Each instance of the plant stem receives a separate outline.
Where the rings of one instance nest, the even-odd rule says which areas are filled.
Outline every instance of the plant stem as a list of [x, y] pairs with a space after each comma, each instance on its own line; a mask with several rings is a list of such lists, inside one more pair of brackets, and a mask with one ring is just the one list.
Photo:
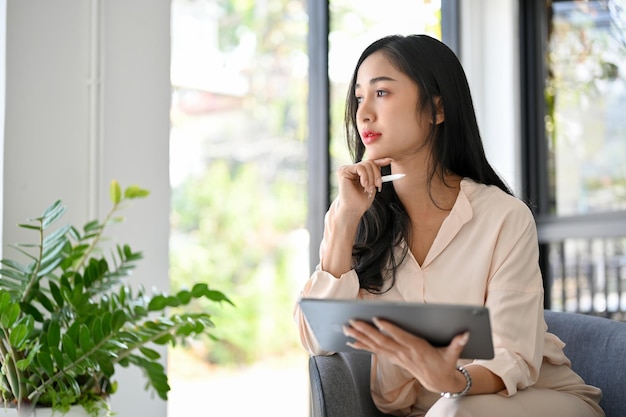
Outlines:
[[[7, 366], [6, 375], [3, 375], [10, 387], [11, 391], [18, 403], [21, 403], [23, 389], [25, 388], [21, 382], [21, 373], [17, 367], [16, 356], [10, 344], [5, 345], [3, 341], [0, 341], [0, 354], [2, 357], [2, 362]], [[3, 336], [4, 340], [9, 340], [8, 330], [2, 327]]]
[[92, 239], [87, 249], [84, 253], [81, 259], [76, 268], [77, 271], [79, 271], [83, 268], [85, 263], [89, 258], [94, 249], [96, 248], [104, 232], [105, 228], [109, 222], [112, 216], [116, 211], [120, 203], [115, 203], [101, 224], [98, 232]]
[[43, 255], [43, 246], [44, 236], [43, 223], [43, 219], [39, 219], [39, 246], [39, 252], [36, 261], [36, 265], [34, 269], [29, 278], [28, 284], [25, 289], [22, 295], [20, 302], [23, 303], [27, 302], [29, 299], [31, 291], [34, 285], [37, 280], [38, 274], [41, 266], [41, 262]]

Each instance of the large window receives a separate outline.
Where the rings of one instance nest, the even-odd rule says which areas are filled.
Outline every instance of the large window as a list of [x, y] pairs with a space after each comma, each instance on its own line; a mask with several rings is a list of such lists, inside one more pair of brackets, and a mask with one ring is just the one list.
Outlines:
[[[174, 289], [185, 287], [191, 282], [204, 282], [229, 296], [236, 306], [210, 307], [216, 327], [211, 332], [217, 339], [196, 340], [188, 346], [169, 349], [169, 372], [172, 389], [168, 404], [169, 417], [202, 415], [237, 416], [264, 415], [305, 417], [308, 405], [306, 354], [299, 346], [291, 315], [296, 292], [308, 276], [308, 237], [306, 231], [306, 113], [308, 73], [306, 8], [304, 0], [269, 0], [261, 2], [230, 0], [172, 0], [172, 93], [170, 142], [172, 199], [171, 205], [170, 278]], [[209, 307], [198, 303], [194, 308], [204, 310]]]
[[525, 64], [524, 107], [526, 163], [526, 190], [537, 213], [539, 237], [542, 244], [542, 266], [546, 283], [546, 305], [552, 309], [601, 315], [621, 319], [626, 311], [626, 119], [623, 112], [626, 107], [626, 9], [623, 0], [579, 1], [521, 0], [523, 39], [526, 43], [521, 60]]
[[316, 260], [306, 255], [317, 252], [319, 239], [311, 233], [322, 233], [320, 224], [306, 224], [307, 217], [321, 220], [328, 206], [328, 182], [338, 164], [347, 161], [342, 125], [344, 101], [350, 76], [361, 50], [378, 37], [398, 33], [427, 33], [441, 38], [440, 0], [389, 0], [382, 9], [378, 0], [333, 0], [329, 2], [296, 0], [172, 0], [172, 40], [171, 177], [172, 185], [171, 280], [174, 288], [202, 279], [231, 297], [237, 306], [214, 310], [217, 340], [194, 342], [190, 347], [171, 349], [169, 366], [172, 388], [168, 405], [170, 417], [194, 415], [201, 409], [210, 414], [236, 416], [263, 415], [304, 417], [308, 414], [308, 388], [307, 355], [299, 345], [292, 317], [293, 305]]

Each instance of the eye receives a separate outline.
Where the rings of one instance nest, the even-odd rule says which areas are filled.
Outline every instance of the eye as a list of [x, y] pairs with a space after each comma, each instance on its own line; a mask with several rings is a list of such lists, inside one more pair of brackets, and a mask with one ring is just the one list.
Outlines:
[[362, 103], [363, 99], [363, 97], [359, 96], [355, 96], [355, 99], [357, 103], [358, 104]]
[[376, 90], [376, 95], [377, 97], [381, 97], [386, 95], [389, 93], [385, 90]]

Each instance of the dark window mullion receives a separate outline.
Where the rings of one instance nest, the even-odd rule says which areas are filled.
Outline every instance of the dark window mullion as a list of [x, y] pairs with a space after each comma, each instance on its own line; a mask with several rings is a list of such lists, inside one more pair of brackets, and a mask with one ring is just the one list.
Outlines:
[[547, 168], [548, 154], [544, 116], [546, 109], [544, 94], [546, 69], [545, 57], [547, 37], [547, 18], [548, 0], [520, 0], [520, 61], [522, 65], [521, 81], [522, 139], [521, 148], [523, 161], [522, 168], [522, 193], [524, 198], [528, 200], [537, 214], [549, 214], [548, 187], [548, 173]]
[[310, 238], [309, 242], [310, 266], [311, 271], [319, 261], [319, 245], [322, 240], [324, 215], [330, 203], [329, 168], [330, 164], [329, 147], [329, 140], [330, 118], [329, 114], [330, 104], [329, 97], [330, 85], [328, 75], [328, 69], [329, 1], [307, 1], [309, 21], [308, 42], [309, 70], [308, 126], [308, 203], [307, 226]]

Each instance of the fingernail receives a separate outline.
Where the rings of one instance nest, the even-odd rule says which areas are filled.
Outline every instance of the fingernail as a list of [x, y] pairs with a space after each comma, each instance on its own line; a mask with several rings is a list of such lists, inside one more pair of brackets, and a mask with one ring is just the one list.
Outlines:
[[465, 346], [469, 340], [469, 332], [465, 332], [463, 335], [463, 337], [459, 340], [459, 344], [462, 346]]

